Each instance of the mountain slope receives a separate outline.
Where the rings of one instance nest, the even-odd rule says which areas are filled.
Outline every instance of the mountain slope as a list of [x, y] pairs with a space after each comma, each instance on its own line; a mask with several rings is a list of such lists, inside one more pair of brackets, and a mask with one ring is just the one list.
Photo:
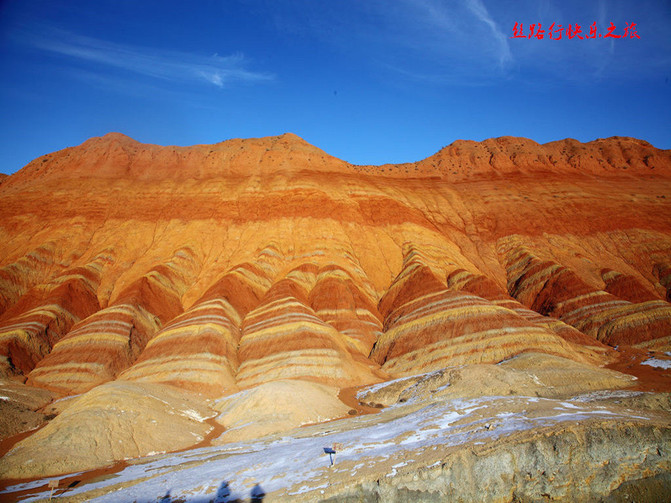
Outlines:
[[[67, 470], [99, 468], [124, 459], [170, 450], [171, 414], [180, 414], [179, 448], [208, 447], [270, 431], [301, 443], [298, 427], [343, 416], [337, 426], [359, 438], [374, 430], [375, 417], [358, 418], [389, 405], [379, 421], [401, 424], [404, 418], [428, 418], [439, 431], [450, 429], [428, 410], [462, 410], [455, 400], [506, 395], [546, 397], [533, 420], [524, 417], [525, 397], [515, 420], [532, 431], [516, 444], [513, 428], [500, 430], [503, 440], [485, 435], [493, 450], [537, 442], [536, 432], [557, 407], [577, 407], [579, 394], [636, 386], [650, 398], [632, 399], [631, 412], [613, 406], [612, 414], [631, 420], [647, 452], [670, 452], [666, 398], [658, 392], [671, 391], [669, 269], [671, 250], [671, 151], [658, 150], [642, 140], [616, 137], [583, 144], [569, 139], [542, 145], [523, 138], [502, 137], [481, 142], [459, 141], [416, 163], [360, 167], [331, 156], [292, 134], [184, 147], [145, 145], [116, 132], [37, 159], [0, 183], [0, 378], [12, 395], [0, 401], [8, 417], [55, 417], [38, 435], [6, 440], [16, 447], [0, 459], [0, 477], [45, 477], [66, 470], [53, 453], [82, 450], [83, 465], [67, 464]], [[560, 414], [551, 433], [569, 444], [571, 435], [605, 435], [607, 415], [592, 407], [582, 415]], [[629, 459], [618, 483], [660, 474], [670, 461]], [[414, 471], [441, 460], [477, 474], [477, 463], [429, 454], [411, 440]], [[396, 470], [379, 456], [362, 482], [342, 480], [344, 494]], [[328, 402], [328, 412], [304, 411], [289, 390], [303, 390]], [[617, 435], [604, 440], [604, 451], [575, 439], [579, 452], [599, 460], [622, 439]], [[114, 448], [82, 447], [71, 433], [94, 439], [102, 430]], [[487, 424], [506, 412], [503, 401], [480, 419]], [[49, 404], [14, 397], [46, 396], [45, 389], [61, 399]], [[645, 429], [642, 408], [653, 410], [654, 429]], [[403, 447], [407, 433], [394, 430], [395, 445]], [[163, 405], [137, 398], [147, 389]], [[586, 416], [597, 418], [593, 426], [573, 423]], [[369, 386], [367, 406], [355, 390]], [[567, 474], [549, 489], [573, 483]], [[597, 495], [604, 496], [617, 487], [609, 482]], [[268, 422], [275, 412], [281, 416], [276, 425]], [[574, 399], [571, 406], [551, 400]]]

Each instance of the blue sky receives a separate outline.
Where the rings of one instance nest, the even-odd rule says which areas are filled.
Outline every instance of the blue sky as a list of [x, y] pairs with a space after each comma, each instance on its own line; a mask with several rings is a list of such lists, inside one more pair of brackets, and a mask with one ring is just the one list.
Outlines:
[[[293, 132], [331, 154], [357, 164], [417, 161], [458, 139], [480, 140], [503, 135], [525, 136], [541, 143], [571, 137], [583, 141], [616, 135], [635, 136], [660, 148], [671, 149], [671, 6], [670, 1], [454, 0], [205, 0], [201, 2], [116, 0], [0, 0], [0, 172], [13, 173], [35, 157], [117, 130], [145, 143], [185, 145]], [[514, 23], [522, 23], [526, 35], [530, 24], [541, 23], [542, 28], [580, 24], [585, 36], [593, 22], [603, 36], [612, 21], [621, 36], [627, 23], [636, 23], [637, 38], [568, 39], [565, 30], [561, 40], [512, 38]]]

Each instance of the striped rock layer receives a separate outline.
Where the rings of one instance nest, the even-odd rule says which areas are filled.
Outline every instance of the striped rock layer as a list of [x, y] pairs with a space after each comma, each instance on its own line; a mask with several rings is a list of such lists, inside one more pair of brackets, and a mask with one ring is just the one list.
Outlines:
[[35, 367], [68, 332], [74, 324], [100, 308], [96, 294], [105, 259], [99, 258], [85, 266], [69, 269], [46, 284], [34, 288], [9, 309], [0, 320], [0, 375], [9, 375], [17, 373], [26, 374]]
[[[344, 336], [331, 324], [321, 319], [309, 305], [309, 293], [317, 281], [318, 267], [312, 263], [305, 263], [287, 274], [270, 288], [259, 305], [247, 315], [244, 321], [238, 356], [241, 362], [238, 374], [238, 384], [242, 387], [249, 387], [273, 380], [296, 379], [315, 381], [342, 387], [361, 385], [381, 380], [370, 367], [352, 355], [352, 351], [359, 353], [356, 345], [347, 344], [353, 338]], [[339, 312], [326, 304], [326, 314], [330, 318]], [[319, 299], [320, 291], [316, 291], [314, 298]], [[322, 273], [322, 289], [325, 277]]]
[[187, 250], [179, 250], [170, 262], [158, 265], [124, 290], [113, 304], [87, 317], [77, 324], [28, 375], [27, 384], [39, 386], [62, 393], [75, 394], [86, 391], [97, 385], [113, 379], [133, 362], [162, 323], [172, 319], [182, 311], [180, 297], [193, 275], [194, 262]]
[[490, 301], [494, 304], [511, 310], [520, 316], [537, 325], [546, 327], [567, 341], [573, 344], [573, 348], [577, 351], [585, 351], [585, 355], [588, 359], [593, 356], [593, 352], [601, 353], [608, 350], [607, 346], [558, 319], [542, 315], [526, 307], [506, 293], [505, 290], [483, 275], [469, 272], [459, 268], [447, 276], [447, 284], [449, 289], [471, 293], [477, 295]]
[[21, 257], [17, 260], [0, 268], [0, 314], [4, 313], [13, 304], [31, 287], [39, 283], [48, 273], [54, 267], [54, 247], [53, 243], [47, 243]]
[[[507, 249], [505, 243], [502, 247], [503, 262], [507, 265], [509, 293], [536, 311], [547, 316], [553, 316], [600, 341], [613, 346], [623, 344], [667, 350], [671, 348], [671, 304], [660, 300], [649, 300], [641, 302], [630, 302], [586, 283], [572, 270], [554, 261], [541, 259], [525, 246], [513, 246]], [[607, 272], [606, 280], [611, 279]]]
[[541, 145], [527, 139], [504, 137], [478, 143], [458, 141], [420, 162], [380, 166], [356, 166], [335, 158], [292, 134], [187, 147], [144, 145], [120, 134], [110, 134], [35, 160], [0, 184], [0, 370], [4, 374], [64, 394], [78, 394], [112, 379], [166, 384], [218, 396], [269, 382], [290, 379], [306, 380], [343, 388], [447, 366], [501, 361], [521, 353], [545, 353], [601, 365], [616, 357], [614, 346], [631, 345], [665, 349], [669, 339], [669, 292], [671, 288], [671, 153], [632, 138], [612, 138], [583, 144], [570, 139]]
[[431, 268], [423, 262], [421, 253], [413, 250], [408, 255], [403, 269], [388, 292], [391, 297], [384, 297], [379, 304], [385, 306], [385, 332], [379, 339], [372, 354], [373, 359], [381, 364], [383, 369], [393, 374], [410, 375], [454, 365], [498, 362], [521, 353], [538, 351], [570, 358], [581, 359], [577, 351], [548, 328], [544, 322], [537, 323], [512, 309], [500, 305], [483, 297], [457, 290], [448, 290], [442, 278], [436, 276]]
[[602, 269], [601, 275], [605, 285], [604, 290], [620, 298], [634, 303], [641, 302], [655, 301], [660, 299], [660, 296], [644, 285], [639, 279], [632, 275], [626, 274], [610, 269]]
[[257, 305], [262, 294], [270, 285], [262, 267], [247, 263], [240, 265], [228, 272], [214, 285], [192, 307], [169, 323], [150, 340], [136, 362], [121, 375], [119, 379], [164, 383], [217, 395], [237, 391], [236, 376], [239, 364], [237, 354], [240, 337], [241, 320], [253, 306]]

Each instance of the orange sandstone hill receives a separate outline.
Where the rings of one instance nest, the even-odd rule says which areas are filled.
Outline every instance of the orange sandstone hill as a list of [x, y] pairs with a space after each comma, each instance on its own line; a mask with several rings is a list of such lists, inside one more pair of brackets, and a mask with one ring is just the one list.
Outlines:
[[[473, 375], [472, 389], [457, 396], [507, 395], [566, 396], [633, 386], [636, 374], [639, 392], [668, 391], [671, 339], [671, 152], [632, 138], [615, 137], [584, 143], [569, 139], [541, 145], [525, 138], [503, 137], [479, 142], [457, 141], [424, 160], [399, 165], [359, 166], [337, 159], [292, 134], [184, 147], [147, 145], [115, 132], [37, 159], [0, 182], [0, 370], [7, 444], [15, 446], [0, 461], [0, 478], [33, 478], [98, 468], [129, 457], [258, 437], [347, 415], [347, 393], [372, 385], [369, 403], [391, 405], [403, 392], [378, 391], [395, 379], [437, 372], [444, 387]], [[670, 467], [667, 430], [656, 436], [668, 455], [646, 471], [653, 479]], [[107, 450], [73, 439], [69, 432], [112, 442]], [[428, 389], [421, 379], [416, 386], [417, 397], [437, 399], [443, 388]], [[134, 420], [109, 413], [109, 403], [132, 409]], [[636, 466], [617, 476], [620, 484], [641, 478]], [[47, 426], [23, 440], [12, 435], [45, 422]], [[353, 415], [364, 411], [363, 400], [354, 401]], [[642, 366], [647, 356], [664, 364]], [[609, 495], [616, 486], [586, 496]], [[177, 427], [168, 416], [182, 417]]]

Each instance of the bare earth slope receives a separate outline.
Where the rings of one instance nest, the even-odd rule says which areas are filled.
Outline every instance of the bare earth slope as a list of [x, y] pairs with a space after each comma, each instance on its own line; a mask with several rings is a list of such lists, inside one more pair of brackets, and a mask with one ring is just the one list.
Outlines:
[[[671, 419], [666, 392], [671, 390], [671, 153], [637, 139], [617, 137], [582, 143], [569, 139], [541, 145], [524, 138], [502, 137], [481, 142], [457, 141], [424, 160], [400, 165], [357, 166], [333, 157], [292, 134], [184, 147], [145, 145], [116, 132], [36, 159], [0, 184], [0, 377], [7, 396], [0, 396], [0, 408], [8, 433], [0, 450], [0, 476], [6, 495], [42, 492], [46, 477], [101, 468], [137, 457], [115, 483], [93, 483], [94, 471], [59, 496], [81, 501], [126, 490], [122, 499], [159, 498], [167, 492], [189, 500], [242, 498], [262, 486], [268, 500], [298, 499], [473, 500], [473, 479], [490, 468], [480, 496], [489, 501], [618, 498], [627, 491], [648, 502], [671, 488]], [[328, 471], [323, 448], [334, 442], [343, 444], [342, 465]], [[321, 458], [316, 465], [286, 461], [288, 451]], [[209, 458], [221, 462], [219, 474], [195, 476]], [[574, 468], [563, 471], [560, 445], [575, 453]], [[286, 459], [276, 463], [255, 453], [264, 448]], [[177, 475], [186, 463], [193, 463], [194, 477]], [[577, 484], [587, 473], [594, 484]], [[26, 486], [13, 479], [37, 479]]]

